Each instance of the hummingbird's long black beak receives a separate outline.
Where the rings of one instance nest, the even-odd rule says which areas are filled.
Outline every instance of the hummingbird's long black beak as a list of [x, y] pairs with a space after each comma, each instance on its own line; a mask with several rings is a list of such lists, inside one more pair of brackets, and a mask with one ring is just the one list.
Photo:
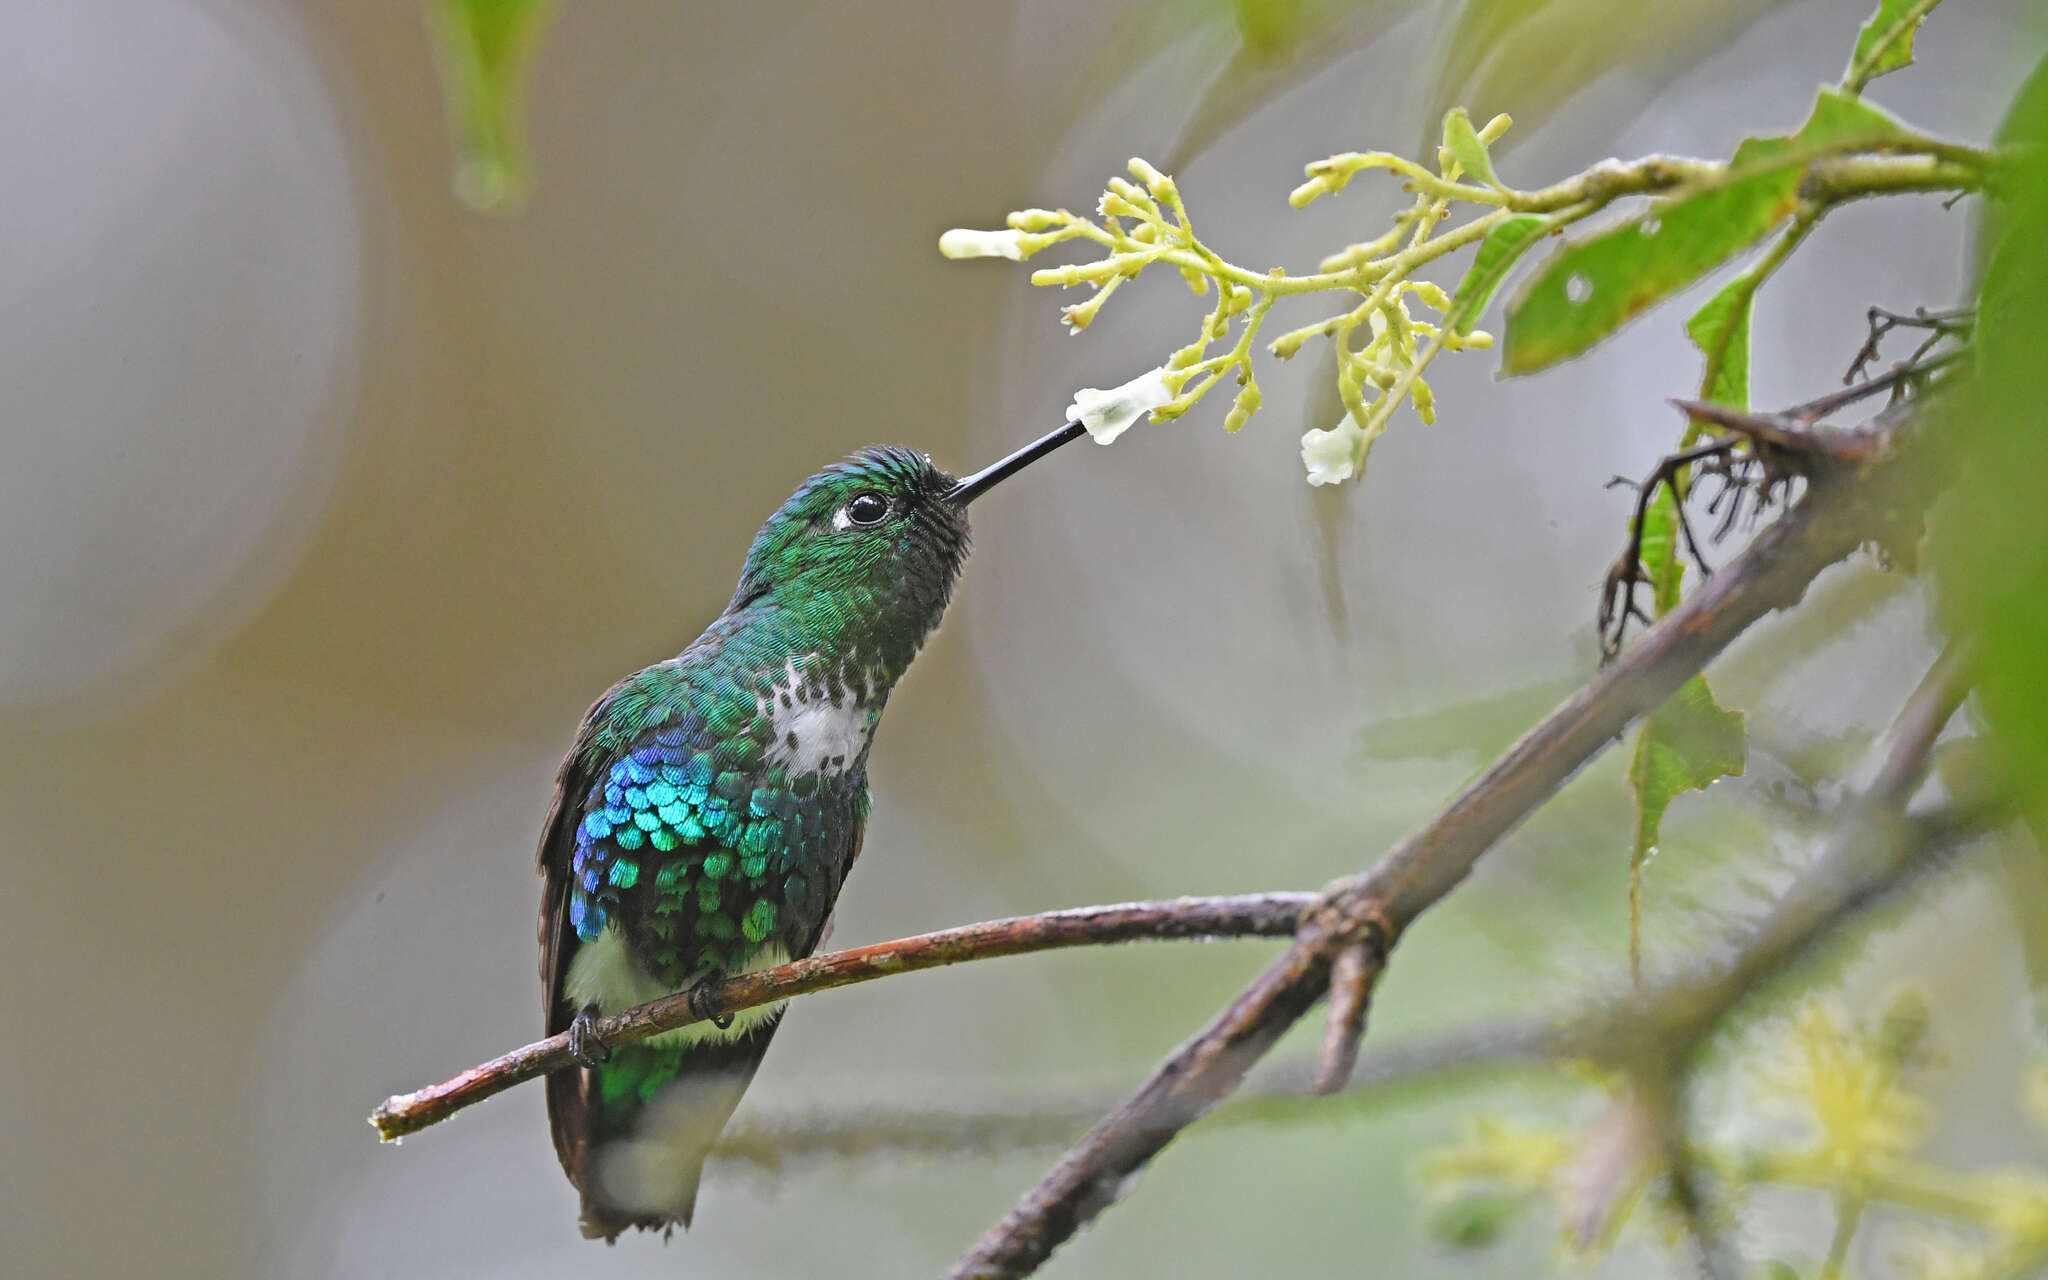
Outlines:
[[964, 478], [944, 495], [944, 500], [955, 505], [964, 506], [1003, 480], [1085, 433], [1085, 426], [1079, 421], [1070, 421], [1061, 427], [982, 470]]

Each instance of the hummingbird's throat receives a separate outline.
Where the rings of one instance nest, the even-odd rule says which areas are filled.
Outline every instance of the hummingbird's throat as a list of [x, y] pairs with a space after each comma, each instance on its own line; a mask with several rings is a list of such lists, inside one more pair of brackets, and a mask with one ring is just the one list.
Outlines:
[[764, 752], [769, 762], [780, 766], [792, 777], [807, 774], [836, 775], [855, 768], [865, 757], [888, 689], [876, 678], [849, 680], [843, 670], [826, 676], [827, 664], [818, 654], [801, 659], [790, 658], [781, 679], [758, 699], [757, 710], [770, 721], [774, 736]]

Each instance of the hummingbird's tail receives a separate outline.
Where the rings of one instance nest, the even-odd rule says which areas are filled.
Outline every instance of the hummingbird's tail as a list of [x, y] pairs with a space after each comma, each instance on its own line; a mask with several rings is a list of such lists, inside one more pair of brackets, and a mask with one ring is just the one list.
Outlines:
[[[704, 1162], [751, 1080], [780, 1021], [779, 1016], [736, 1029], [730, 1038], [708, 1038], [685, 1044], [623, 1045], [597, 1068], [566, 1072], [563, 1088], [551, 1083], [548, 1100], [559, 1130], [564, 1124], [587, 1135], [570, 1176], [582, 1193], [582, 1229], [585, 1236], [612, 1240], [627, 1229], [666, 1230], [691, 1224]], [[565, 1106], [579, 1114], [562, 1114]]]

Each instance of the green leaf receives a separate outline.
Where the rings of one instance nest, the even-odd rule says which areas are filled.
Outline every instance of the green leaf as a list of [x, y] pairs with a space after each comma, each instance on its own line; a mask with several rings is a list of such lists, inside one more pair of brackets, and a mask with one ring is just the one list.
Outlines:
[[1897, 119], [1833, 88], [1823, 89], [1807, 122], [1791, 137], [1745, 140], [1724, 175], [1658, 202], [1640, 216], [1561, 249], [1544, 264], [1510, 303], [1502, 366], [1509, 375], [1534, 372], [1582, 353], [1635, 317], [1760, 240], [1796, 211], [1804, 166], [1816, 150], [1877, 144], [1904, 131]]
[[1700, 395], [1705, 401], [1745, 409], [1749, 407], [1750, 330], [1754, 298], [1759, 282], [1751, 273], [1744, 273], [1724, 287], [1689, 319], [1686, 331], [1707, 358]]
[[1929, 550], [1939, 588], [1941, 621], [1950, 634], [1976, 640], [1976, 699], [2018, 798], [2038, 832], [2048, 827], [2048, 720], [2048, 503], [2042, 499], [2043, 477], [2048, 475], [2048, 436], [2042, 408], [2048, 401], [2048, 227], [2048, 60], [2032, 72], [2000, 131], [2000, 147], [2016, 157], [1998, 188], [2004, 198], [1985, 211], [1985, 239], [1992, 245], [1982, 263], [1973, 377], [1938, 430], [1958, 448], [1960, 463], [1951, 501], [1932, 527]]
[[475, 209], [498, 209], [512, 206], [523, 196], [529, 181], [525, 136], [525, 98], [528, 73], [556, 7], [556, 0], [427, 0], [457, 153], [454, 184], [458, 197]]
[[1520, 257], [1547, 229], [1551, 220], [1536, 214], [1515, 214], [1505, 218], [1491, 229], [1483, 240], [1471, 266], [1455, 291], [1452, 315], [1447, 318], [1447, 327], [1460, 335], [1470, 333], [1493, 296]]
[[1524, 1210], [1530, 1198], [1512, 1191], [1479, 1190], [1436, 1204], [1428, 1213], [1425, 1225], [1430, 1235], [1443, 1246], [1456, 1249], [1478, 1249], [1492, 1245]]
[[1897, 117], [1832, 85], [1821, 88], [1809, 118], [1790, 139], [1747, 140], [1736, 152], [1735, 163], [1739, 166], [1765, 154], [1778, 155], [1790, 152], [1849, 144], [1875, 146], [1890, 140], [1914, 136]]
[[[1640, 976], [1641, 870], [1660, 839], [1662, 819], [1673, 798], [1687, 790], [1704, 788], [1719, 777], [1742, 772], [1746, 747], [1743, 714], [1720, 708], [1703, 676], [1696, 676], [1637, 729], [1628, 778], [1636, 794], [1637, 819], [1630, 861], [1629, 916], [1631, 969]], [[1761, 280], [1746, 272], [1717, 293], [1689, 319], [1687, 331], [1706, 356], [1701, 398], [1743, 409], [1748, 407], [1749, 335], [1754, 296]], [[1660, 617], [1678, 605], [1684, 572], [1680, 551], [1679, 506], [1667, 485], [1645, 511], [1641, 559], [1652, 586], [1656, 613]]]
[[1644, 512], [1640, 543], [1641, 559], [1653, 585], [1655, 614], [1661, 616], [1677, 605], [1683, 574], [1683, 566], [1678, 557], [1679, 526], [1677, 502], [1669, 486], [1662, 486]]
[[1443, 143], [1466, 174], [1489, 186], [1500, 187], [1484, 142], [1479, 137], [1466, 111], [1461, 107], [1450, 110], [1445, 117], [1443, 129]]
[[1686, 287], [1729, 258], [1756, 243], [1796, 209], [1799, 172], [1795, 166], [1775, 166], [1661, 203], [1649, 213], [1568, 247], [1553, 255], [1509, 304], [1502, 372], [1513, 375], [1537, 371], [1583, 353], [1655, 303]]
[[1638, 732], [1628, 776], [1637, 796], [1637, 820], [1631, 862], [1631, 968], [1640, 975], [1640, 871], [1659, 841], [1662, 819], [1674, 799], [1688, 790], [1703, 789], [1721, 777], [1741, 775], [1746, 759], [1744, 714], [1719, 707], [1704, 678], [1696, 675], [1650, 716]]
[[1914, 41], [1921, 23], [1939, 0], [1880, 0], [1878, 8], [1860, 30], [1845, 83], [1852, 93], [1858, 90], [1871, 79], [1911, 65], [1914, 57]]

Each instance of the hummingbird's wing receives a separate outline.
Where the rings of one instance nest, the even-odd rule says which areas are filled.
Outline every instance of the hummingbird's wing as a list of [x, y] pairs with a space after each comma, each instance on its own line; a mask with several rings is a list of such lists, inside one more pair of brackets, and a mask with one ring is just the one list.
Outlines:
[[[538, 849], [538, 869], [544, 881], [538, 924], [542, 1004], [547, 1036], [565, 1031], [577, 1011], [564, 1001], [563, 987], [577, 934], [568, 922], [570, 860], [583, 797], [589, 792], [598, 767], [589, 748], [594, 727], [610, 699], [609, 693], [588, 709], [574, 744], [560, 766]], [[545, 1079], [553, 1144], [565, 1173], [580, 1191], [591, 1140], [590, 1073], [579, 1069], [554, 1072]]]

